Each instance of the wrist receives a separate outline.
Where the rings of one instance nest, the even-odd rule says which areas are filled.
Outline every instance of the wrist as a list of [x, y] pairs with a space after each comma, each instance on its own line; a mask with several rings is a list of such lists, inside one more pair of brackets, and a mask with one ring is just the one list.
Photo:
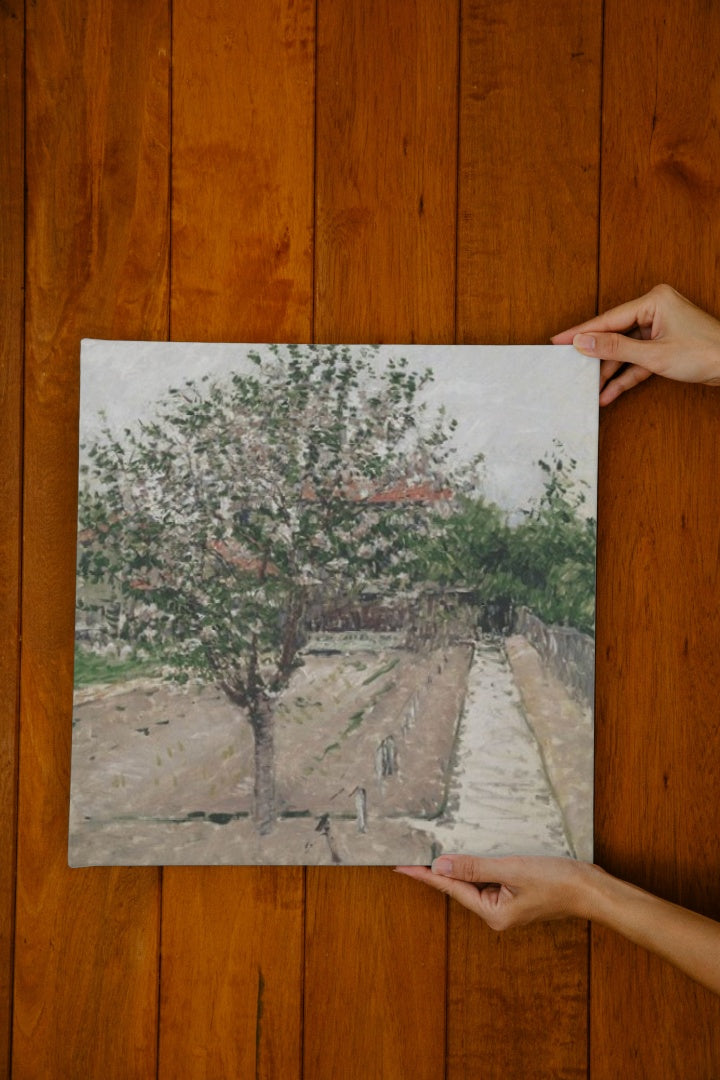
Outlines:
[[577, 866], [577, 882], [573, 900], [574, 914], [578, 917], [607, 924], [612, 923], [617, 906], [622, 904], [624, 890], [633, 888], [607, 872], [595, 863], [579, 862]]
[[582, 895], [583, 910], [582, 917], [627, 934], [637, 918], [645, 919], [648, 907], [653, 908], [662, 902], [641, 888], [616, 877], [594, 864], [584, 864], [587, 868], [584, 877]]

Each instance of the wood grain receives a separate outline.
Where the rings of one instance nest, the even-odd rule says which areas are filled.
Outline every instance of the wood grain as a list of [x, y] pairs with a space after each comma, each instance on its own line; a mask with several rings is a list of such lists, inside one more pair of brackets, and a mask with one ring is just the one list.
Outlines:
[[156, 870], [68, 870], [66, 858], [72, 691], [79, 338], [83, 336], [162, 336], [167, 327], [168, 27], [165, 0], [152, 0], [130, 12], [125, 2], [93, 4], [70, 0], [30, 5], [27, 15], [27, 265], [23, 587], [18, 870], [13, 1077], [149, 1077], [155, 1075], [158, 938], [158, 875]]
[[321, 0], [318, 11], [317, 165], [316, 185], [315, 334], [317, 341], [452, 342], [454, 333], [457, 125], [458, 3], [431, 4], [428, 0], [379, 0], [351, 6]]
[[294, 868], [187, 867], [164, 870], [163, 907], [162, 987], [160, 1026], [160, 1077], [218, 1077], [292, 1078], [301, 1074], [303, 870]]
[[720, 30], [720, 11], [700, 0], [683, 5], [679, 0], [651, 0], [640, 9], [629, 11], [615, 0], [606, 4], [603, 121], [603, 175], [601, 217], [601, 307], [636, 296], [665, 279], [700, 305], [717, 312], [717, 202], [720, 183], [717, 167], [720, 139], [717, 120], [720, 91], [720, 64], [716, 47]]
[[574, 1078], [587, 1075], [586, 1003], [588, 986], [587, 969], [587, 933], [584, 924], [564, 922], [515, 930], [499, 936], [468, 914], [451, 907], [448, 1003], [448, 1077], [513, 1077]]
[[[375, 0], [355, 6], [321, 2], [318, 9], [315, 338], [324, 341], [449, 342], [454, 332], [456, 113], [458, 12], [455, 5], [419, 0], [396, 4]], [[308, 869], [304, 1048], [305, 1076], [321, 1077], [439, 1077], [444, 1074], [445, 951], [445, 904], [441, 898], [386, 869]]]
[[171, 327], [175, 340], [308, 341], [312, 331], [312, 292], [315, 16], [312, 0], [276, 0], [239, 6], [230, 0], [179, 1], [174, 7], [173, 100], [173, 186]]
[[0, 83], [0, 508], [0, 753], [0, 875], [0, 1074], [9, 1073], [12, 1014], [12, 971], [15, 894], [17, 803], [17, 745], [20, 637], [21, 447], [24, 299], [24, 128], [23, 124], [24, 58], [24, 3], [17, 2], [0, 9], [0, 69], [5, 74]]
[[408, 885], [389, 868], [328, 867], [308, 869], [304, 1011], [304, 1077], [362, 1080], [371, 1078], [440, 1080], [444, 1075], [445, 1063], [446, 906], [444, 898], [408, 879]]
[[[561, 5], [468, 2], [463, 9], [460, 144], [458, 263], [458, 341], [495, 343], [541, 341], [595, 309], [596, 275], [601, 55], [601, 4], [566, 3]], [[484, 1076], [580, 1077], [587, 1071], [587, 928], [576, 922], [519, 930], [505, 936], [494, 934], [464, 910], [451, 905], [448, 1006], [448, 1077]]]
[[467, 0], [463, 6], [460, 140], [457, 340], [462, 343], [546, 342], [549, 335], [587, 316], [594, 309], [596, 276], [602, 22], [602, 3], [565, 0], [561, 3]]
[[[715, 477], [719, 465], [717, 443], [720, 404], [711, 391], [650, 383], [616, 405], [603, 424], [601, 449], [606, 487], [601, 506], [606, 533], [598, 557], [608, 569], [599, 602], [603, 617], [598, 633], [604, 644], [598, 655], [599, 716], [596, 765], [598, 859], [610, 870], [663, 896], [716, 918], [720, 917], [719, 863], [716, 840], [720, 792], [718, 781], [717, 710], [718, 675], [717, 638], [718, 553], [720, 537]], [[592, 1047], [593, 1075], [610, 1077], [641, 1061], [643, 1075], [657, 1075], [663, 1068], [675, 1075], [710, 1076], [719, 1070], [719, 1000], [608, 932], [593, 931]], [[633, 1000], [632, 1016], [618, 1006], [620, 1000]]]
[[[604, 647], [598, 654], [599, 713], [596, 768], [598, 850], [607, 868], [670, 899], [720, 918], [720, 857], [717, 844], [720, 796], [718, 612], [720, 529], [717, 490], [720, 400], [712, 391], [650, 381], [606, 412], [601, 429], [603, 542], [599, 551], [603, 588], [599, 596]], [[633, 10], [612, 0], [606, 6], [601, 284], [600, 307], [634, 296], [665, 279], [717, 314], [720, 171], [720, 137], [716, 120], [720, 106], [720, 11], [703, 3], [653, 2]], [[591, 1061], [593, 1078], [623, 1075], [708, 1077], [720, 1074], [720, 1000], [609, 932], [596, 929], [592, 934]]]
[[[313, 157], [314, 111], [314, 3], [288, 0], [239, 6], [231, 0], [174, 3], [172, 286], [172, 335], [175, 340], [268, 341], [308, 341], [312, 334]], [[164, 874], [160, 1064], [161, 1077], [293, 1077], [300, 1074], [301, 1055], [303, 917], [304, 879], [300, 868], [225, 868], [167, 869]]]
[[[2, 363], [0, 370], [0, 565], [9, 585], [0, 592], [0, 811], [4, 827], [0, 844], [0, 1073], [7, 1063], [14, 930], [13, 1077], [299, 1077], [443, 1077], [585, 1076], [589, 1001], [592, 1078], [720, 1076], [720, 1002], [666, 965], [600, 927], [591, 931], [591, 987], [587, 986], [586, 931], [581, 924], [557, 924], [498, 936], [458, 909], [427, 890], [384, 869], [310, 869], [304, 912], [302, 870], [212, 868], [167, 870], [161, 905], [158, 873], [151, 869], [66, 869], [71, 684], [78, 350], [80, 336], [166, 337], [189, 339], [412, 341], [538, 341], [596, 309], [598, 226], [601, 309], [665, 279], [718, 315], [720, 12], [702, 0], [652, 0], [640, 6], [605, 0], [602, 204], [598, 218], [601, 4], [580, 2], [379, 0], [347, 5], [328, 0], [315, 0], [174, 1], [174, 113], [171, 127], [169, 0], [40, 0], [0, 4], [0, 239]], [[649, 382], [601, 415], [596, 786], [596, 855], [611, 871], [717, 918], [720, 914], [718, 693], [719, 398], [714, 391]], [[24, 524], [17, 913], [13, 928], [18, 615], [21, 401], [24, 392]], [[26, 313], [23, 331], [23, 73], [27, 98]], [[168, 160], [173, 152], [172, 291], [169, 286]], [[157, 1004], [160, 913], [163, 917], [160, 1010]]]

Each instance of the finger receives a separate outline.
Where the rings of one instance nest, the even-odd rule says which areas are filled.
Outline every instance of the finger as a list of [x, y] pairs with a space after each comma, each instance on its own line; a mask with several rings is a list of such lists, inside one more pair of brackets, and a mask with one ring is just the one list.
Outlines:
[[602, 360], [600, 366], [600, 389], [601, 391], [609, 380], [618, 373], [623, 366], [622, 362], [610, 360]]
[[663, 344], [659, 342], [639, 340], [622, 334], [612, 333], [580, 333], [574, 337], [573, 344], [582, 354], [600, 359], [613, 361], [619, 364], [634, 364], [654, 372], [662, 368], [666, 354]]
[[[591, 319], [589, 323], [581, 323], [580, 326], [571, 326], [569, 330], [562, 330], [562, 334], [557, 334], [551, 338], [552, 345], [572, 345], [572, 340], [577, 334], [588, 333], [593, 329], [602, 329], [591, 325], [596, 321]], [[626, 337], [633, 337], [647, 341], [652, 335], [652, 326], [649, 322], [647, 325], [639, 326], [634, 325], [629, 328], [622, 330]]]
[[[550, 338], [551, 343], [557, 345], [565, 345], [573, 343], [573, 339], [578, 333], [588, 331], [592, 329], [591, 323], [585, 323], [562, 332]], [[634, 326], [632, 328], [624, 330], [625, 335], [633, 338], [647, 340], [651, 335], [651, 326]]]
[[456, 879], [483, 885], [490, 883], [503, 883], [507, 881], [510, 860], [506, 857], [486, 858], [452, 854], [441, 856], [432, 863], [432, 873]]
[[399, 865], [394, 868], [396, 872], [422, 881], [428, 883], [432, 884], [435, 880], [429, 867], [413, 865], [409, 866], [401, 866]]
[[415, 867], [397, 866], [396, 871], [429, 885], [437, 891], [451, 897], [476, 914], [482, 914], [482, 909], [480, 901], [481, 894], [475, 885], [464, 881], [459, 881], [434, 873], [427, 867]]
[[511, 897], [506, 888], [500, 885], [489, 885], [478, 891], [477, 911], [492, 929], [499, 930], [506, 928], [517, 916], [517, 908], [518, 902], [515, 896]]
[[574, 327], [555, 335], [550, 338], [550, 342], [555, 345], [563, 345], [572, 344], [573, 338], [578, 331], [579, 333], [579, 327]]
[[629, 366], [616, 377], [608, 382], [602, 390], [599, 399], [599, 405], [605, 406], [617, 399], [621, 394], [649, 378], [653, 373], [638, 366]]
[[588, 331], [615, 331], [620, 332], [628, 330], [636, 325], [646, 325], [652, 322], [656, 308], [656, 301], [652, 291], [638, 298], [628, 301], [558, 334], [550, 339], [555, 344], [571, 344], [575, 335]]

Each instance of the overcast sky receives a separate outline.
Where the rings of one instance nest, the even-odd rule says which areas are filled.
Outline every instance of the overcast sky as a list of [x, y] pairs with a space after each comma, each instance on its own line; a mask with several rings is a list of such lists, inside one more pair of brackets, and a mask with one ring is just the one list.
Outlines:
[[[455, 438], [459, 456], [470, 457], [479, 452], [486, 454], [486, 495], [510, 511], [524, 506], [541, 493], [543, 476], [536, 461], [552, 452], [553, 438], [561, 441], [567, 453], [578, 461], [576, 476], [588, 483], [588, 510], [594, 515], [597, 470], [598, 362], [585, 358], [570, 346], [389, 346], [380, 347], [378, 363], [391, 356], [404, 356], [417, 371], [431, 366], [436, 376], [423, 395], [431, 412], [442, 404], [459, 425]], [[159, 398], [171, 387], [207, 375], [218, 377], [248, 367], [247, 350], [265, 353], [264, 345], [108, 341], [85, 340], [82, 345], [80, 442], [100, 433], [102, 409], [112, 430], [118, 434], [139, 419], [149, 419]]]

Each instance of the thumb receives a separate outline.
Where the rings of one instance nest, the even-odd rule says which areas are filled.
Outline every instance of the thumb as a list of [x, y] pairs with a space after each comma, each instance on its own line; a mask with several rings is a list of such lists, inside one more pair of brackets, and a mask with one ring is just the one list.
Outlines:
[[497, 866], [493, 865], [493, 860], [484, 859], [461, 855], [443, 855], [433, 861], [432, 868], [433, 873], [463, 881], [477, 883], [482, 883], [496, 880]]
[[663, 358], [662, 345], [658, 342], [640, 340], [621, 334], [608, 332], [578, 333], [573, 339], [572, 345], [586, 356], [613, 361], [618, 364], [634, 364], [656, 373], [662, 366]]

